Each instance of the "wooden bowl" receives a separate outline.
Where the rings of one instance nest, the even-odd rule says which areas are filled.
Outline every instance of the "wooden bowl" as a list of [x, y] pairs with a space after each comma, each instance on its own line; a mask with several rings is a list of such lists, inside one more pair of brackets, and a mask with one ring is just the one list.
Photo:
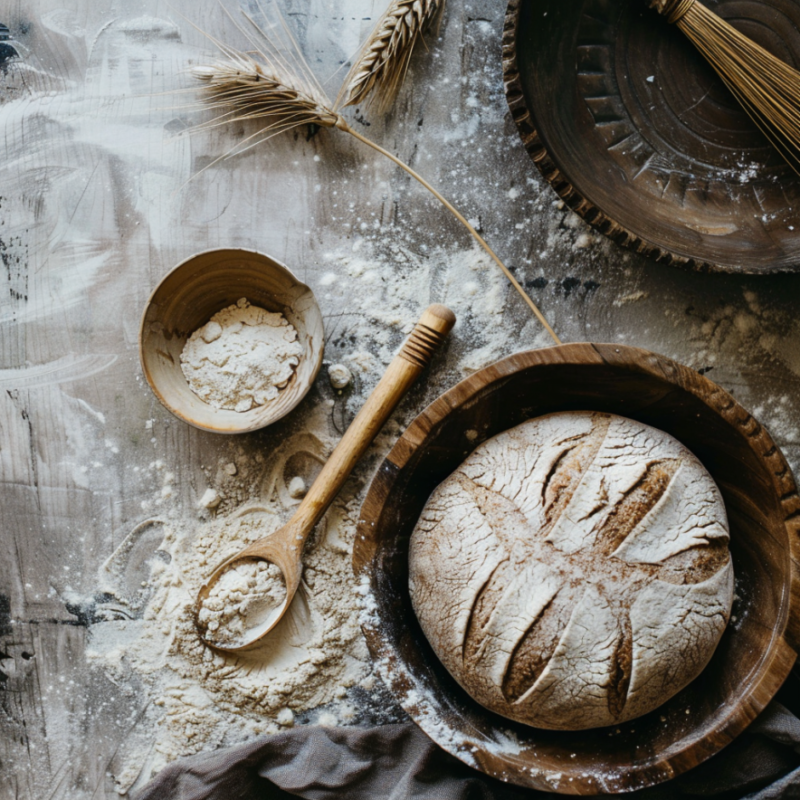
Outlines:
[[[352, 560], [366, 598], [363, 628], [379, 673], [406, 711], [434, 741], [461, 760], [497, 778], [540, 790], [586, 795], [631, 791], [668, 780], [714, 755], [740, 733], [770, 701], [795, 663], [800, 631], [798, 608], [798, 559], [800, 555], [800, 499], [790, 468], [765, 429], [724, 390], [692, 370], [648, 351], [617, 345], [571, 344], [516, 354], [478, 372], [437, 399], [408, 427], [378, 471], [363, 506]], [[532, 417], [560, 410], [596, 410], [627, 416], [672, 434], [699, 457], [721, 488], [729, 517], [737, 596], [731, 621], [713, 658], [700, 677], [655, 712], [616, 727], [577, 732], [542, 731], [496, 716], [472, 700], [449, 675], [430, 648], [414, 615], [408, 591], [408, 545], [411, 532], [431, 491], [481, 442]]]
[[[704, 59], [676, 26], [670, 25], [642, 0], [510, 0], [503, 38], [503, 65], [507, 99], [524, 144], [541, 172], [569, 207], [616, 242], [669, 263], [695, 268], [759, 274], [800, 270], [800, 179], [774, 150]], [[712, 4], [714, 11], [793, 67], [800, 67], [800, 4], [795, 0], [720, 0]]]
[[[322, 315], [310, 288], [298, 280], [286, 267], [264, 254], [244, 249], [218, 249], [197, 254], [180, 263], [159, 283], [149, 299], [142, 318], [140, 334], [140, 356], [144, 375], [156, 396], [168, 410], [184, 421], [201, 429], [222, 433], [242, 433], [266, 427], [290, 412], [306, 395], [321, 366], [324, 348]], [[274, 312], [281, 312], [297, 331], [304, 352], [291, 379], [274, 400], [246, 412], [218, 409], [204, 402], [191, 389], [181, 369], [180, 356], [187, 338], [220, 310], [235, 303], [244, 296], [252, 304]]]

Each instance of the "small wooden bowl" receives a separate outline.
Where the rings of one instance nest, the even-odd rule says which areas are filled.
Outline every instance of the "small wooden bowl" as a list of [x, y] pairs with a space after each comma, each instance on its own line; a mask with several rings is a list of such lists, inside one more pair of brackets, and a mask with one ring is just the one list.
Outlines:
[[[800, 498], [790, 468], [764, 428], [725, 391], [691, 369], [647, 351], [618, 345], [572, 344], [513, 355], [467, 378], [430, 405], [405, 431], [377, 473], [363, 506], [353, 557], [355, 574], [368, 585], [364, 631], [381, 677], [418, 725], [443, 748], [470, 765], [503, 780], [540, 790], [582, 795], [627, 792], [663, 782], [706, 760], [733, 740], [771, 700], [794, 664], [800, 639], [798, 564], [800, 557]], [[431, 491], [482, 441], [526, 420], [552, 411], [569, 410], [602, 410], [635, 419], [674, 435], [699, 457], [721, 488], [729, 516], [737, 595], [732, 620], [712, 660], [700, 677], [653, 713], [616, 727], [576, 732], [545, 731], [518, 724], [489, 712], [470, 698], [439, 663], [415, 618], [408, 591], [408, 539]]]
[[[222, 433], [243, 433], [266, 427], [290, 412], [308, 392], [321, 366], [324, 344], [322, 315], [310, 288], [298, 280], [287, 268], [268, 256], [254, 251], [242, 249], [218, 249], [197, 254], [180, 263], [158, 285], [149, 299], [142, 318], [140, 334], [140, 356], [144, 375], [156, 396], [168, 410], [184, 421], [204, 430]], [[220, 310], [235, 303], [244, 296], [252, 304], [274, 312], [281, 312], [297, 331], [304, 352], [291, 379], [275, 400], [246, 412], [218, 409], [204, 402], [191, 389], [181, 370], [180, 357], [187, 338]]]

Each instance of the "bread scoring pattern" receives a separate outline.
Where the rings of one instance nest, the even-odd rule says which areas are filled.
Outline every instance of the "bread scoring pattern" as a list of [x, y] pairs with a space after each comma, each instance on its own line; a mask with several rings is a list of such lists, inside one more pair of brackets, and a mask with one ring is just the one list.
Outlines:
[[724, 502], [714, 481], [694, 455], [668, 434], [625, 418], [595, 412], [566, 412], [533, 419], [482, 444], [431, 496], [411, 537], [410, 586], [413, 605], [425, 634], [445, 667], [476, 700], [500, 714], [538, 727], [573, 730], [614, 724], [640, 716], [666, 701], [697, 676], [710, 659], [727, 624], [733, 597], [733, 575]]

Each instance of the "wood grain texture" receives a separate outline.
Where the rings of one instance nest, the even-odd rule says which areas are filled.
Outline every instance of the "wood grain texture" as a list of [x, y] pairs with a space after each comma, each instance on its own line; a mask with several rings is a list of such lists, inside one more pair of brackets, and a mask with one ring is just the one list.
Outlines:
[[[206, 117], [182, 107], [188, 96], [158, 95], [184, 85], [183, 69], [214, 54], [189, 21], [235, 45], [244, 44], [215, 0], [140, 0], [125, 4], [0, 0], [0, 17], [22, 59], [0, 65], [0, 644], [0, 800], [116, 800], [115, 784], [132, 746], [153, 747], [159, 710], [144, 687], [120, 685], [91, 656], [111, 623], [136, 625], [104, 593], [104, 563], [136, 532], [136, 551], [143, 564], [160, 543], [158, 518], [168, 511], [196, 519], [198, 501], [229, 464], [262, 458], [271, 472], [287, 439], [340, 437], [423, 308], [435, 300], [451, 305], [460, 319], [426, 381], [416, 383], [343, 491], [359, 496], [398, 429], [461, 377], [510, 353], [548, 344], [529, 312], [485, 262], [477, 260], [461, 227], [388, 161], [344, 137], [299, 130], [212, 166], [213, 161], [241, 140], [240, 128], [181, 138], [175, 135]], [[361, 118], [370, 135], [420, 171], [478, 225], [566, 340], [620, 341], [656, 350], [708, 374], [764, 422], [794, 467], [800, 466], [800, 361], [797, 354], [800, 276], [749, 277], [692, 273], [664, 267], [601, 238], [552, 195], [521, 143], [503, 94], [500, 52], [505, 7], [493, 0], [449, 4], [440, 37], [416, 55], [392, 116]], [[155, 398], [139, 369], [137, 339], [142, 312], [153, 287], [177, 264], [199, 250], [238, 246], [268, 253], [289, 267], [316, 294], [325, 323], [326, 360], [308, 396], [289, 416], [265, 430], [230, 438], [201, 431], [175, 419]], [[354, 52], [387, 6], [383, 0], [278, 0], [314, 72], [326, 79]], [[347, 362], [354, 374], [353, 388], [340, 394], [331, 388], [326, 367]], [[254, 472], [226, 503], [259, 498], [263, 483]], [[159, 504], [165, 471], [175, 475], [171, 504]], [[132, 566], [125, 578], [137, 592], [144, 577]]]
[[[608, 0], [563, 4], [548, 0], [510, 0], [503, 37], [504, 78], [508, 103], [526, 148], [547, 181], [574, 211], [617, 243], [663, 262], [699, 270], [761, 273], [800, 270], [800, 227], [796, 211], [800, 204], [800, 179], [773, 149], [714, 72], [683, 35], [642, 4]], [[774, 54], [796, 67], [800, 58], [800, 3], [766, 2], [720, 2], [714, 10]]]
[[[364, 503], [353, 557], [354, 569], [371, 586], [376, 608], [363, 628], [383, 678], [418, 725], [448, 751], [494, 776], [536, 789], [583, 795], [625, 792], [663, 782], [706, 760], [740, 733], [768, 703], [787, 676], [797, 656], [800, 595], [797, 591], [800, 521], [797, 488], [788, 465], [765, 429], [722, 388], [678, 363], [641, 349], [611, 345], [575, 344], [515, 354], [458, 383], [417, 417], [384, 461]], [[413, 614], [408, 588], [408, 548], [410, 535], [429, 494], [481, 442], [532, 417], [555, 411], [586, 409], [619, 414], [668, 432], [684, 444], [703, 462], [722, 492], [729, 518], [737, 594], [731, 623], [712, 659], [699, 678], [654, 712], [614, 728], [575, 732], [543, 731], [507, 721], [479, 706], [454, 681], [434, 655]]]

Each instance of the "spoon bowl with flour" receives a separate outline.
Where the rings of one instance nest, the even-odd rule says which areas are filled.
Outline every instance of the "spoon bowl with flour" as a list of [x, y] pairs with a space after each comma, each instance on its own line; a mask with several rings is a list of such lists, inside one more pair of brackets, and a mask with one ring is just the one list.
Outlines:
[[199, 591], [195, 609], [195, 620], [199, 635], [208, 645], [222, 651], [235, 652], [258, 647], [261, 639], [274, 628], [288, 608], [300, 584], [303, 547], [308, 536], [332, 502], [359, 459], [407, 391], [427, 365], [455, 323], [455, 315], [443, 305], [432, 305], [427, 309], [329, 458], [289, 522], [277, 531], [250, 545], [218, 567]]
[[261, 631], [270, 630], [282, 615], [287, 602], [287, 593], [282, 571], [274, 563], [261, 559], [241, 561], [222, 575], [218, 581], [211, 586], [208, 594], [203, 598], [197, 616], [198, 627], [202, 630], [205, 640], [223, 646], [235, 646], [259, 637]]

